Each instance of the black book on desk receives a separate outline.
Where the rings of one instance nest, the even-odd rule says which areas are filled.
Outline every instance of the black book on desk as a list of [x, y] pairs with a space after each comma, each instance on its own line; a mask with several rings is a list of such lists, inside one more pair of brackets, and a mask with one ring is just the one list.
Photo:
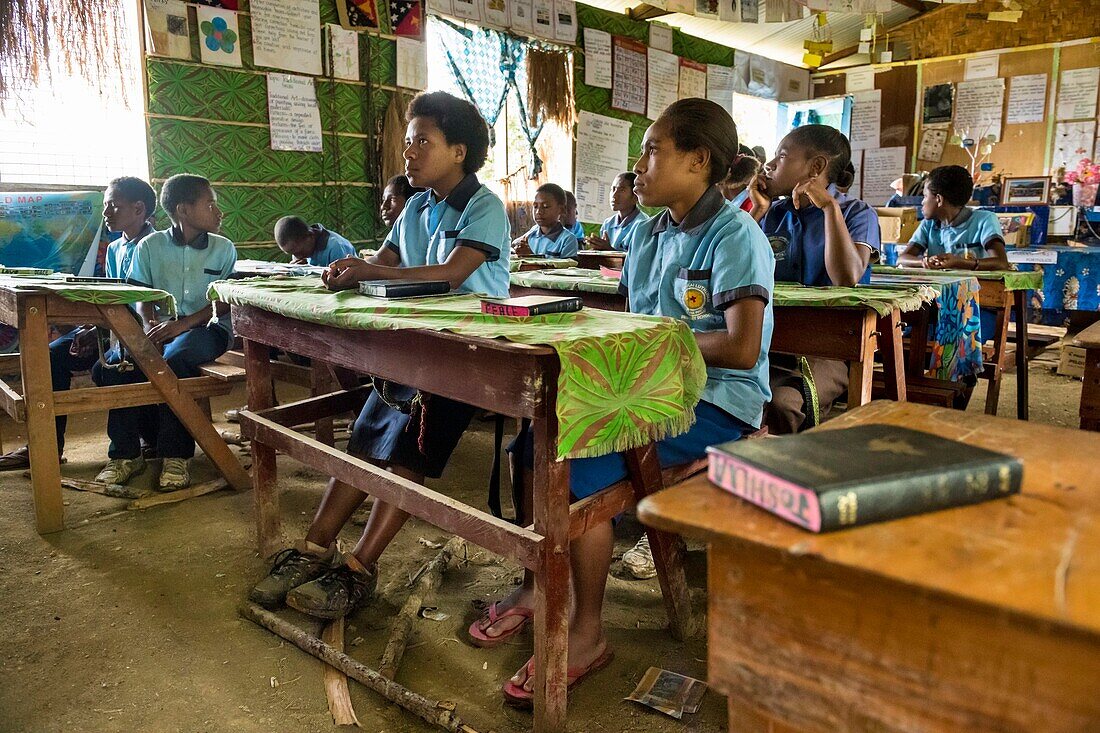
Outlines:
[[364, 295], [386, 298], [399, 298], [443, 294], [450, 291], [450, 284], [446, 281], [392, 280], [359, 281], [359, 292]]
[[709, 460], [708, 478], [718, 486], [790, 522], [814, 532], [824, 532], [984, 501], [1020, 492], [1023, 467], [1017, 458], [927, 433], [888, 425], [866, 425], [851, 428], [818, 430], [781, 438], [734, 441], [708, 448]]

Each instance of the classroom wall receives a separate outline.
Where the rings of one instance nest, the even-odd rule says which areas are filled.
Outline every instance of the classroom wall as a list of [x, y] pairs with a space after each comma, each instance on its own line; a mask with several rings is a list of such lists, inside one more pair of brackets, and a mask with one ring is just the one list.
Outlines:
[[[272, 226], [281, 215], [297, 214], [312, 222], [319, 221], [357, 243], [371, 243], [385, 235], [378, 218], [374, 168], [375, 130], [395, 89], [396, 49], [393, 37], [360, 33], [361, 69], [370, 69], [370, 83], [315, 78], [324, 136], [322, 153], [272, 151], [270, 146], [265, 72], [253, 66], [248, 0], [240, 0], [240, 28], [243, 69], [200, 64], [194, 12], [191, 16], [192, 61], [147, 56], [147, 128], [151, 173], [155, 187], [173, 174], [188, 172], [206, 176], [214, 183], [224, 215], [223, 233], [236, 243], [240, 257], [269, 259], [282, 255], [273, 243]], [[339, 23], [333, 0], [320, 0], [321, 23]]]

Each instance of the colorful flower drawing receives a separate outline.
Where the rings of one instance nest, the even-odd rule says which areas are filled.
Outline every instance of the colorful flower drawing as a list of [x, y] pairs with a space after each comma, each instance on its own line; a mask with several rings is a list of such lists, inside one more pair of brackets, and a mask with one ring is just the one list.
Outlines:
[[200, 29], [204, 36], [204, 43], [209, 50], [215, 52], [222, 51], [229, 54], [233, 53], [235, 45], [238, 39], [238, 34], [233, 30], [229, 28], [226, 21], [223, 17], [218, 16], [209, 21], [202, 21]]

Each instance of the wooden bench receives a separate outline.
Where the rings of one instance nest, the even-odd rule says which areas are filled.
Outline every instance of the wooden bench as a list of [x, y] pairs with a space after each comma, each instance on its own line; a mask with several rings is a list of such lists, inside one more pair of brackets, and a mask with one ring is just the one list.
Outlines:
[[1078, 334], [1073, 341], [1073, 345], [1085, 349], [1085, 362], [1082, 389], [1079, 412], [1080, 418], [1080, 428], [1084, 430], [1100, 431], [1100, 322], [1096, 322]]

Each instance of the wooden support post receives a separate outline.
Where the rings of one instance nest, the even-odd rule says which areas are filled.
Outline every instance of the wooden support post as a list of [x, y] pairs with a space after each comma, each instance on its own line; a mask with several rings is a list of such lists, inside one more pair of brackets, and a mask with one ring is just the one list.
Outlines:
[[[691, 605], [690, 593], [684, 569], [685, 543], [679, 536], [648, 527], [646, 529], [673, 637], [681, 641], [692, 637], [698, 631]], [[663, 481], [655, 444], [629, 450], [625, 455], [628, 471], [637, 502], [663, 488]]]
[[60, 460], [57, 442], [49, 350], [48, 345], [47, 298], [43, 296], [29, 296], [22, 300], [19, 316], [20, 360], [23, 378], [29, 457], [37, 532], [42, 534], [63, 530], [63, 504], [61, 492]]
[[[985, 364], [984, 375], [989, 381], [985, 405], [985, 414], [996, 415], [998, 407], [1000, 390], [1001, 389], [1006, 359], [1008, 326], [1010, 314], [1010, 307], [1006, 302], [1002, 302], [996, 312], [996, 324], [993, 336], [993, 345], [992, 364]], [[1017, 349], [1026, 349], [1026, 344], [1017, 344]]]
[[[334, 381], [327, 364], [313, 360], [310, 370], [311, 386], [311, 396], [316, 396], [334, 391], [332, 384]], [[315, 419], [314, 432], [316, 440], [330, 446], [334, 444], [333, 421], [331, 417]]]
[[902, 345], [903, 341], [899, 310], [894, 309], [889, 315], [879, 319], [878, 326], [878, 346], [884, 368], [884, 373], [887, 398], [896, 401], [906, 401], [905, 365]]
[[1017, 290], [1012, 292], [1014, 306], [1016, 329], [1017, 412], [1017, 419], [1024, 420], [1029, 420], [1029, 381], [1027, 347], [1028, 341], [1027, 290]]
[[[276, 454], [274, 449], [257, 440], [252, 440], [251, 447], [253, 459], [252, 476], [258, 547], [263, 556], [270, 556], [283, 545], [280, 526], [281, 522], [277, 481]], [[273, 386], [269, 356], [269, 347], [253, 340], [244, 339], [244, 348], [246, 360], [248, 411], [256, 412], [273, 408]]]

